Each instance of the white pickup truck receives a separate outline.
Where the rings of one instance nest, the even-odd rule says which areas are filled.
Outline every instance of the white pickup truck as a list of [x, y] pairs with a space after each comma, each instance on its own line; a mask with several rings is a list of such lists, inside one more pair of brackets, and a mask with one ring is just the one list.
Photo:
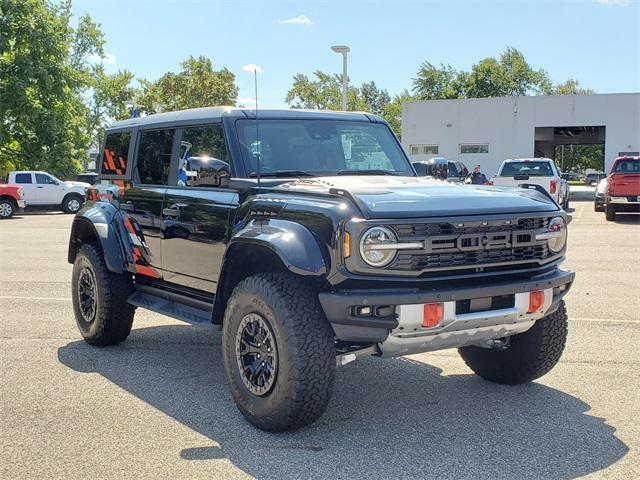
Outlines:
[[559, 205], [566, 211], [569, 206], [569, 190], [568, 183], [561, 178], [561, 173], [552, 159], [546, 158], [521, 158], [519, 159], [508, 159], [504, 161], [500, 167], [496, 176], [491, 179], [491, 184], [498, 186], [510, 186], [515, 187], [522, 184], [531, 184], [538, 185], [544, 188]]
[[87, 183], [70, 181], [61, 181], [48, 173], [40, 171], [14, 171], [9, 173], [8, 178], [8, 183], [21, 185], [23, 191], [24, 199], [27, 207], [37, 206], [60, 207], [65, 213], [76, 213], [82, 206], [84, 202], [86, 190], [91, 186]]

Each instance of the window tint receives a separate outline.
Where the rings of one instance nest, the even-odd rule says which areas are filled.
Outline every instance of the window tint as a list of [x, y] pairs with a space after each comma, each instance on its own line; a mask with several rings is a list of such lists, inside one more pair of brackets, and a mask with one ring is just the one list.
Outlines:
[[178, 174], [178, 186], [219, 186], [222, 178], [229, 176], [228, 153], [224, 137], [223, 128], [220, 124], [195, 127], [184, 128], [180, 146], [180, 158]]
[[464, 177], [468, 176], [469, 172], [465, 165], [461, 162], [456, 162], [457, 167], [460, 175], [461, 177], [464, 176]]
[[459, 175], [458, 170], [457, 172], [456, 164], [453, 162], [449, 162], [448, 165], [448, 169], [447, 178], [454, 177], [458, 177]]
[[27, 173], [20, 173], [15, 175], [15, 183], [20, 184], [30, 184], [32, 183], [32, 179], [31, 174]]
[[554, 176], [554, 175], [548, 162], [526, 161], [521, 162], [511, 162], [505, 163], [501, 173], [499, 174], [502, 176], [529, 175], [530, 176]]
[[35, 174], [37, 184], [57, 184], [56, 180], [52, 177], [48, 175], [39, 173]]
[[640, 173], [640, 161], [636, 160], [625, 160], [623, 161], [619, 161], [616, 166], [615, 171], [617, 173]]
[[149, 130], [140, 133], [139, 147], [137, 159], [137, 166], [140, 183], [154, 185], [167, 185], [168, 183], [172, 147], [174, 134], [174, 130]]
[[489, 153], [489, 144], [460, 144], [460, 154], [474, 154]]
[[109, 175], [125, 175], [127, 168], [128, 153], [131, 136], [131, 132], [120, 132], [116, 133], [111, 133], [107, 135], [103, 152], [102, 165], [102, 174]]

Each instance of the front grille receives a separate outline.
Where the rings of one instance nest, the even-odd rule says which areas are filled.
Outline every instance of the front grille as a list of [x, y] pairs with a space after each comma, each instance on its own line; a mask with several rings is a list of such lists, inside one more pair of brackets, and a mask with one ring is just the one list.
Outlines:
[[548, 217], [533, 217], [511, 220], [494, 220], [467, 222], [447, 222], [391, 225], [397, 234], [400, 242], [417, 241], [424, 242], [426, 247], [420, 250], [400, 251], [394, 261], [386, 268], [401, 271], [426, 272], [450, 268], [470, 268], [484, 270], [483, 266], [497, 266], [501, 264], [517, 262], [514, 268], [522, 268], [523, 264], [536, 265], [538, 261], [543, 260], [551, 256], [545, 240], [535, 241], [535, 231], [545, 229], [548, 224]]

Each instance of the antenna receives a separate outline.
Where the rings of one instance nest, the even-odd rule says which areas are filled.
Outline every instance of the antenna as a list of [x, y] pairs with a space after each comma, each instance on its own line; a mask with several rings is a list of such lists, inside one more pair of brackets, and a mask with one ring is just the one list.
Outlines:
[[258, 69], [254, 67], [254, 84], [255, 96], [256, 136], [256, 168], [257, 184], [260, 188], [260, 167], [261, 147], [259, 134], [258, 105], [258, 82], [257, 77], [258, 73]]

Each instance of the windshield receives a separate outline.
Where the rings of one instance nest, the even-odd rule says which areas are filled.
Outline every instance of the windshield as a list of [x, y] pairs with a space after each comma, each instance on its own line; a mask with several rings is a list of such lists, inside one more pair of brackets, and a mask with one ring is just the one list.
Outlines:
[[548, 162], [538, 161], [523, 161], [521, 162], [509, 162], [505, 164], [500, 175], [510, 177], [518, 175], [539, 176], [545, 177], [548, 176], [554, 176], [551, 168]]
[[338, 121], [334, 120], [267, 120], [259, 120], [259, 141], [256, 137], [256, 120], [239, 120], [236, 124], [244, 164], [251, 177], [256, 175], [256, 156], [260, 155], [260, 175], [275, 175], [280, 174], [324, 176], [365, 173], [415, 176], [408, 161], [391, 132], [385, 125], [366, 122]]
[[622, 160], [617, 163], [615, 170], [615, 173], [623, 173], [621, 174], [629, 173], [633, 173], [635, 174], [640, 173], [640, 160]]

